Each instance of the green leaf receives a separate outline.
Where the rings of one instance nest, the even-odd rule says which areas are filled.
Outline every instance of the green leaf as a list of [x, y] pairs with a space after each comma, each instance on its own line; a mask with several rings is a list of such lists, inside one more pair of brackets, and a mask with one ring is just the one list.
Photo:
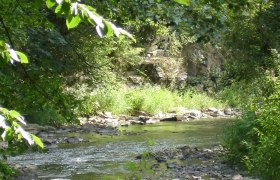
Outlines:
[[97, 26], [99, 26], [101, 28], [105, 27], [104, 26], [103, 22], [102, 17], [97, 14], [93, 11], [89, 11], [87, 8], [85, 11], [87, 13], [88, 19], [89, 22], [93, 21], [96, 25]]
[[108, 37], [112, 37], [114, 34], [113, 28], [112, 28], [111, 24], [106, 21], [105, 20], [106, 30], [107, 30], [106, 35]]
[[54, 0], [46, 0], [46, 4], [48, 8], [52, 8], [56, 3], [56, 1]]
[[9, 113], [9, 110], [6, 108], [0, 107], [0, 111], [4, 114]]
[[4, 59], [4, 63], [8, 63], [10, 60], [10, 55], [8, 51], [4, 52], [6, 51], [2, 51], [1, 53], [0, 51], [0, 59], [1, 57], [3, 61]]
[[6, 45], [4, 41], [0, 41], [0, 47], [1, 49], [0, 50], [5, 50], [6, 49]]
[[21, 114], [14, 110], [10, 110], [12, 111], [9, 111], [9, 113], [11, 117], [16, 119], [20, 117], [21, 115]]
[[28, 63], [28, 59], [26, 55], [23, 53], [19, 51], [16, 51], [18, 55], [20, 58], [20, 62], [23, 63]]
[[20, 127], [19, 126], [16, 130], [16, 132], [20, 133], [24, 139], [28, 142], [29, 145], [33, 145], [34, 143], [34, 139], [32, 138], [32, 134], [26, 131]]
[[184, 5], [188, 6], [190, 2], [190, 0], [174, 0], [174, 1], [183, 5]]
[[31, 134], [34, 141], [39, 147], [43, 149], [44, 147], [44, 145], [40, 138], [35, 135]]
[[121, 28], [117, 28], [120, 34], [122, 34], [132, 39], [134, 43], [135, 41], [136, 43], [136, 39], [132, 36], [134, 35], [131, 34], [127, 31]]
[[69, 30], [70, 29], [77, 27], [81, 21], [81, 19], [79, 15], [75, 16], [75, 17], [72, 15], [68, 15], [67, 19], [66, 20], [66, 24]]
[[62, 5], [60, 5], [55, 8], [55, 13], [57, 14], [61, 14], [62, 12]]
[[13, 139], [14, 131], [13, 132], [11, 128], [6, 128], [4, 132], [3, 132], [1, 136], [4, 141], [9, 141]]

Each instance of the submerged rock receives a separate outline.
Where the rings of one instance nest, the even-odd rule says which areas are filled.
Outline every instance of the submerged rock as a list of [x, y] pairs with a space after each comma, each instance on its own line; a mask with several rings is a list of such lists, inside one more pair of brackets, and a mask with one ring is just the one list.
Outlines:
[[83, 140], [82, 138], [74, 137], [69, 137], [66, 141], [68, 142], [66, 143], [76, 144], [84, 141]]
[[14, 180], [36, 180], [38, 179], [37, 168], [36, 166], [30, 165], [26, 166], [22, 166], [16, 165], [15, 167], [18, 171], [18, 175], [11, 179]]

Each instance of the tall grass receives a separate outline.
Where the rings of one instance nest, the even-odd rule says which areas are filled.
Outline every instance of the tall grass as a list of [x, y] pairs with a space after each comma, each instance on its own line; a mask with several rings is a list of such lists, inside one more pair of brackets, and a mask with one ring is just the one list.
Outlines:
[[183, 93], [174, 92], [162, 87], [139, 87], [137, 88], [127, 88], [99, 90], [92, 92], [90, 96], [86, 95], [83, 101], [85, 101], [84, 106], [86, 107], [80, 108], [80, 114], [89, 114], [93, 113], [97, 111], [109, 111], [115, 114], [132, 114], [138, 111], [143, 111], [151, 114], [155, 114], [161, 111], [166, 112], [176, 109], [176, 107], [185, 107], [189, 109], [203, 109], [211, 107], [222, 108], [226, 106], [225, 104], [220, 101], [201, 92], [188, 90]]
[[216, 98], [214, 98], [210, 96], [203, 92], [193, 91], [189, 90], [185, 92], [183, 96], [181, 96], [182, 100], [182, 106], [183, 106], [189, 109], [204, 109], [208, 108], [213, 107], [220, 109], [224, 108], [228, 105], [225, 103], [224, 103]]

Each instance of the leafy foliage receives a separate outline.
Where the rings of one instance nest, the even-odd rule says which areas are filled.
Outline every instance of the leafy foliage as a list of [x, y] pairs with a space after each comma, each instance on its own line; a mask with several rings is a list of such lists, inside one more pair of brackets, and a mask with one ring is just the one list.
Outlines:
[[[6, 107], [19, 109], [28, 115], [28, 121], [44, 124], [49, 124], [56, 125], [66, 123], [75, 123], [76, 117], [72, 111], [80, 102], [64, 88], [78, 81], [81, 74], [94, 86], [105, 79], [104, 70], [108, 75], [112, 69], [106, 66], [113, 61], [109, 55], [119, 47], [123, 46], [125, 52], [130, 40], [122, 38], [122, 34], [133, 38], [128, 32], [101, 17], [91, 6], [75, 1], [66, 0], [60, 1], [51, 0], [43, 1], [32, 2], [4, 1], [0, 4], [2, 10], [0, 14], [2, 26], [1, 26], [0, 38], [10, 41], [11, 46], [1, 41], [1, 61], [2, 65], [0, 73], [1, 79], [0, 83], [3, 88], [0, 93], [1, 97], [1, 104]], [[3, 63], [2, 59], [6, 61], [15, 61], [28, 62], [27, 57], [22, 53], [13, 49], [18, 47], [24, 50], [29, 57], [29, 64], [21, 65], [15, 69], [16, 63], [13, 65]], [[80, 35], [76, 36], [77, 31], [73, 30], [71, 35], [65, 30], [74, 28], [79, 25], [88, 31], [85, 37]], [[81, 41], [86, 40], [83, 44], [83, 49], [92, 48], [95, 43], [101, 43], [89, 52], [85, 50], [80, 52], [77, 41]], [[107, 40], [101, 42], [96, 36], [92, 37], [92, 25], [96, 28], [97, 34]], [[110, 40], [107, 38], [113, 35], [120, 36], [122, 42], [114, 43], [116, 39]], [[123, 53], [121, 57], [117, 57], [114, 59], [121, 63], [120, 58], [124, 57]], [[101, 53], [104, 49], [104, 44], [108, 45], [107, 50], [105, 47], [105, 53]], [[12, 101], [9, 97], [11, 93], [14, 97]], [[24, 21], [19, 21], [16, 19], [24, 19]], [[127, 52], [127, 57], [132, 55]], [[13, 9], [13, 16], [9, 16], [12, 12]], [[33, 15], [29, 17], [30, 12]]]
[[280, 107], [279, 99], [280, 95], [279, 92], [280, 88], [278, 81], [275, 85], [275, 90], [273, 94], [265, 99], [263, 105], [259, 110], [260, 114], [257, 120], [258, 124], [259, 123], [261, 128], [257, 129], [259, 140], [259, 144], [256, 146], [251, 148], [249, 153], [245, 160], [246, 165], [250, 168], [251, 171], [255, 171], [259, 173], [259, 176], [265, 179], [273, 179], [279, 177], [280, 173], [280, 166], [279, 168], [280, 163], [279, 158], [280, 160], [280, 152], [275, 149], [279, 149], [280, 145], [279, 143], [280, 133], [279, 134], [280, 123], [279, 119], [280, 115], [278, 111]]
[[[73, 2], [69, 0], [47, 0], [46, 4], [49, 9], [56, 6], [55, 11], [56, 14], [66, 16], [66, 24], [69, 30], [70, 29], [77, 27], [82, 20], [86, 21], [96, 26], [96, 30], [99, 36], [103, 38], [103, 32], [106, 24], [106, 35], [111, 36], [114, 34], [119, 37], [122, 33], [133, 39], [131, 34], [121, 28], [116, 27], [113, 23], [105, 20], [95, 12], [95, 9], [90, 6], [85, 5], [75, 1]], [[1, 149], [1, 154], [5, 160], [7, 154], [17, 154], [22, 152], [28, 148], [28, 146], [36, 145], [43, 149], [44, 145], [39, 137], [26, 131], [21, 127], [20, 123], [27, 125], [23, 117], [18, 112], [13, 110], [9, 111], [8, 109], [0, 107], [0, 125], [1, 139], [7, 143], [7, 147]], [[4, 20], [11, 19], [11, 21], [7, 21], [9, 26], [13, 22], [17, 25], [27, 25], [28, 24], [21, 23], [15, 18], [9, 18], [5, 12], [0, 14], [0, 21], [6, 36], [11, 45], [8, 44], [1, 40], [0, 41], [0, 55], [1, 64], [5, 65], [9, 60], [12, 64], [15, 62], [28, 63], [28, 58], [24, 53], [14, 50], [15, 46], [11, 36], [12, 33]], [[37, 1], [33, 4], [25, 3], [23, 8], [19, 1], [13, 2], [5, 1], [0, 6], [16, 6], [13, 13], [18, 14], [27, 13], [26, 8], [34, 8], [35, 6], [42, 5], [41, 1]], [[1, 178], [8, 178], [14, 174], [13, 170], [1, 162]], [[7, 76], [2, 73], [5, 69], [0, 73], [4, 77], [0, 84], [5, 87], [9, 85], [14, 76]], [[34, 79], [31, 79], [26, 68], [22, 66], [25, 74], [32, 84]], [[22, 33], [15, 30], [15, 33], [22, 35]], [[19, 5], [20, 10], [16, 11]], [[6, 88], [3, 94], [5, 95]], [[6, 8], [2, 8], [8, 11]], [[42, 92], [46, 94], [44, 90]], [[19, 105], [16, 102], [15, 105]], [[43, 89], [37, 90], [39, 91]]]
[[9, 166], [4, 162], [0, 161], [0, 178], [3, 179], [7, 179], [11, 178], [17, 174], [15, 173], [17, 173], [15, 169]]
[[48, 8], [54, 8], [55, 13], [59, 15], [63, 15], [66, 16], [66, 24], [69, 30], [70, 29], [74, 28], [79, 25], [81, 21], [85, 21], [91, 24], [96, 26], [96, 31], [99, 36], [102, 37], [106, 34], [106, 36], [110, 37], [114, 34], [118, 37], [122, 34], [128, 36], [133, 39], [132, 35], [123, 29], [116, 26], [112, 23], [108, 21], [107, 21], [100, 16], [93, 7], [85, 4], [80, 3], [79, 1], [63, 0], [55, 1], [57, 0], [46, 0], [46, 4]]
[[229, 149], [228, 155], [230, 160], [234, 162], [243, 164], [246, 169], [264, 179], [274, 179], [279, 177], [279, 166], [280, 162], [278, 160], [280, 155], [278, 151], [274, 150], [279, 148], [278, 140], [280, 135], [279, 132], [279, 111], [278, 113], [279, 105], [279, 80], [275, 81], [277, 79], [271, 79], [269, 76], [262, 80], [258, 79], [258, 82], [260, 89], [251, 99], [244, 110], [242, 117], [229, 126], [226, 131], [225, 141], [226, 145]]
[[28, 63], [28, 59], [26, 55], [23, 53], [19, 51], [15, 51], [11, 46], [3, 41], [0, 41], [0, 51], [1, 57], [0, 55], [1, 60], [0, 64], [4, 63], [8, 63], [6, 62], [9, 61], [13, 64], [16, 60], [16, 62], [24, 63]]
[[249, 4], [245, 8], [239, 11], [239, 13], [233, 13], [229, 18], [229, 26], [227, 31], [226, 31], [224, 43], [230, 53], [227, 54], [228, 62], [227, 68], [229, 77], [234, 78], [238, 80], [247, 79], [253, 79], [260, 75], [264, 74], [268, 70], [275, 69], [279, 65], [279, 61], [270, 57], [272, 57], [271, 49], [279, 49], [279, 31], [275, 29], [279, 28], [280, 23], [276, 20], [279, 15], [279, 10], [280, 6], [279, 2], [275, 1], [257, 1]]
[[8, 152], [14, 154], [16, 154], [19, 150], [19, 152], [23, 150], [19, 149], [24, 146], [20, 145], [16, 145], [19, 143], [21, 144], [27, 141], [27, 145], [31, 145], [30, 146], [35, 144], [39, 146], [40, 148], [44, 148], [44, 146], [41, 140], [36, 136], [26, 131], [21, 127], [19, 123], [26, 125], [26, 123], [24, 120], [23, 116], [21, 116], [18, 112], [13, 110], [9, 111], [10, 110], [1, 107], [0, 109], [0, 113], [4, 115], [0, 115], [0, 125], [1, 129], [3, 129], [1, 136], [2, 140], [8, 142], [8, 149], [3, 152]]
[[279, 95], [279, 73], [278, 68], [280, 60], [278, 50], [279, 52], [279, 22], [276, 20], [279, 15], [279, 9], [280, 5], [278, 1], [257, 1], [253, 3], [247, 4], [245, 9], [240, 9], [232, 8], [233, 12], [237, 10], [241, 13], [233, 13], [230, 17], [230, 22], [228, 31], [225, 37], [224, 43], [229, 50], [228, 55], [227, 74], [229, 78], [239, 81], [245, 81], [246, 85], [251, 92], [247, 93], [247, 97], [242, 98], [248, 103], [244, 110], [243, 116], [232, 125], [226, 132], [226, 144], [229, 149], [229, 156], [231, 160], [241, 163], [250, 171], [256, 174], [263, 179], [277, 179], [279, 176], [279, 152], [274, 150], [279, 148], [279, 144], [277, 140], [279, 137], [279, 114], [277, 110], [279, 107], [278, 99]]
[[[173, 106], [186, 106], [190, 108], [204, 108], [212, 106], [224, 106], [224, 103], [214, 100], [205, 94], [190, 90], [182, 93], [172, 92], [166, 89], [149, 88], [129, 89], [116, 90], [122, 82], [128, 71], [134, 70], [135, 64], [139, 63], [143, 52], [149, 52], [156, 48], [162, 49], [172, 55], [180, 55], [183, 45], [192, 42], [211, 42], [221, 50], [227, 60], [225, 82], [222, 86], [227, 86], [221, 94], [230, 106], [238, 106], [241, 101], [249, 103], [242, 120], [238, 121], [229, 132], [228, 144], [232, 159], [237, 156], [239, 160], [243, 158], [248, 168], [260, 170], [264, 177], [270, 179], [277, 176], [279, 162], [270, 156], [278, 157], [277, 151], [271, 152], [278, 147], [278, 114], [274, 109], [279, 109], [278, 104], [272, 100], [277, 99], [279, 89], [277, 81], [269, 81], [261, 76], [269, 71], [271, 77], [278, 77], [277, 69], [279, 65], [279, 13], [280, 3], [275, 0], [265, 1], [249, 0], [231, 1], [227, 0], [219, 1], [199, 0], [195, 1], [183, 0], [127, 0], [111, 1], [45, 0], [28, 1], [8, 0], [2, 0], [0, 6], [0, 66], [1, 106], [9, 108], [2, 108], [1, 115], [2, 138], [10, 143], [11, 152], [19, 152], [21, 148], [34, 143], [43, 148], [39, 139], [20, 128], [21, 115], [15, 111], [11, 111], [7, 109], [18, 109], [27, 114], [27, 121], [36, 123], [57, 125], [67, 123], [76, 123], [77, 116], [91, 114], [99, 110], [108, 110], [117, 113], [132, 113], [139, 110], [143, 110], [153, 113], [169, 110]], [[127, 27], [134, 36], [129, 33], [115, 24]], [[229, 85], [236, 82], [236, 90]], [[260, 116], [255, 115], [255, 111], [262, 112]], [[254, 100], [254, 96], [260, 97]], [[267, 163], [261, 163], [268, 159]], [[209, 75], [210, 79], [215, 77]], [[267, 171], [261, 169], [272, 169]]]

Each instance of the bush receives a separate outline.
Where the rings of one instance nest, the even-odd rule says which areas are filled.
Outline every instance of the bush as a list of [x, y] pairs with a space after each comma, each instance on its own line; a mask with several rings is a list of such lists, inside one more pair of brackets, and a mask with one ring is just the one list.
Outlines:
[[[221, 90], [217, 93], [217, 98], [224, 102], [230, 107], [236, 107], [241, 108], [243, 107], [250, 101], [252, 94], [256, 93], [257, 88], [256, 87], [254, 91], [253, 89], [255, 84], [255, 82], [249, 82], [251, 83], [240, 81], [242, 82], [236, 82], [230, 85], [231, 86], [226, 86]], [[251, 86], [247, 84], [252, 84]]]
[[247, 109], [243, 111], [243, 115], [228, 126], [225, 129], [225, 134], [224, 138], [226, 147], [228, 148], [228, 152], [227, 157], [230, 161], [231, 163], [235, 163], [237, 164], [241, 163], [244, 158], [249, 154], [250, 149], [258, 143], [258, 135], [256, 127], [259, 127], [259, 123], [256, 120], [256, 116], [254, 111], [252, 110]]
[[231, 161], [242, 163], [247, 170], [258, 175], [263, 179], [276, 179], [280, 177], [280, 150], [280, 145], [279, 141], [280, 137], [280, 111], [279, 113], [280, 103], [279, 99], [280, 95], [280, 83], [277, 81], [272, 81], [267, 78], [267, 83], [265, 84], [260, 81], [259, 86], [263, 91], [262, 95], [255, 96], [255, 98], [245, 109], [242, 117], [234, 122], [231, 126], [226, 129], [225, 140], [226, 146], [229, 150], [228, 156]]
[[251, 150], [247, 161], [245, 161], [253, 171], [259, 172], [259, 175], [265, 179], [275, 179], [280, 177], [280, 150], [279, 152], [280, 146], [280, 113], [279, 111], [280, 107], [280, 103], [279, 99], [280, 95], [280, 83], [275, 84], [275, 89], [274, 93], [270, 96], [264, 99], [264, 103], [259, 110], [260, 114], [257, 120], [261, 127], [258, 130], [259, 143], [256, 147]]
[[189, 90], [185, 92], [182, 97], [183, 102], [183, 106], [190, 109], [205, 109], [211, 107], [215, 107], [219, 109], [223, 108], [227, 106], [226, 103], [223, 103], [215, 98], [210, 96], [203, 92]]
[[8, 179], [16, 175], [16, 170], [10, 166], [5, 162], [0, 160], [0, 179]]

